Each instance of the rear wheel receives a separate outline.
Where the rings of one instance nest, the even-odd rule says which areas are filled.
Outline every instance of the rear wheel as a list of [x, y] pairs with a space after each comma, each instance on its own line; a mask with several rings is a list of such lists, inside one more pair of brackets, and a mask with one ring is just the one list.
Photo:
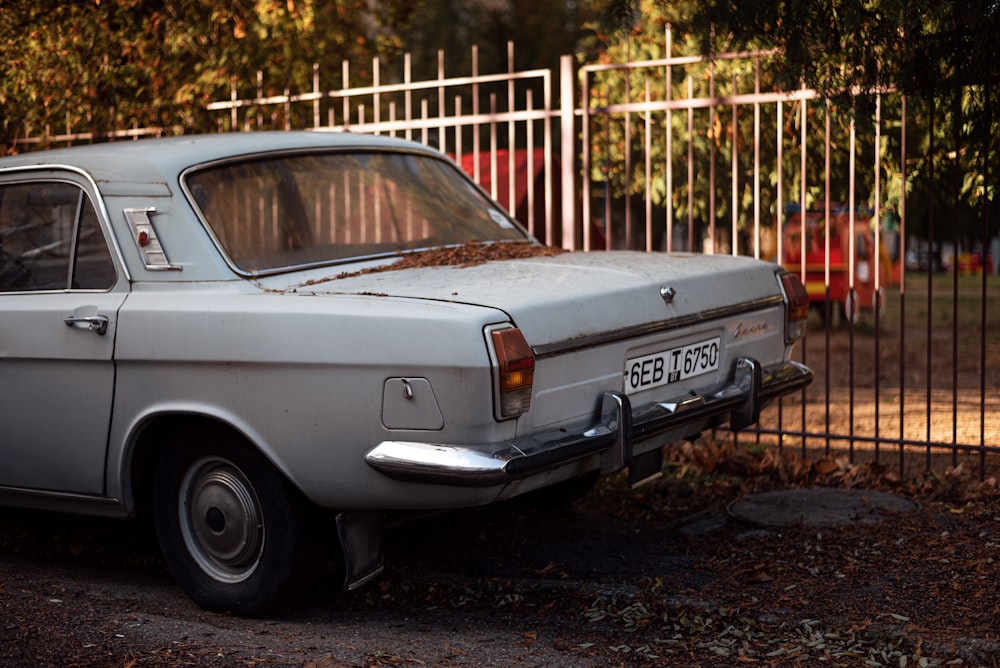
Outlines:
[[154, 486], [154, 514], [158, 539], [171, 572], [187, 594], [206, 609], [258, 616], [296, 600], [309, 576], [318, 577], [320, 549], [309, 537], [310, 521], [317, 513], [293, 486], [257, 451], [224, 433], [212, 430], [185, 434], [174, 439], [161, 453]]

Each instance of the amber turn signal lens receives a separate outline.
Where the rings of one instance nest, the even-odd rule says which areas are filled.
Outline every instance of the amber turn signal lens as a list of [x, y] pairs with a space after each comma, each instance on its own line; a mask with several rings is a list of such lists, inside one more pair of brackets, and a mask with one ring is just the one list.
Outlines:
[[791, 273], [781, 273], [780, 278], [781, 284], [785, 294], [786, 302], [786, 343], [792, 343], [802, 338], [805, 334], [810, 302], [808, 293], [799, 278]]
[[535, 365], [534, 354], [520, 330], [515, 328], [492, 331], [492, 337], [498, 364], [501, 418], [514, 417], [529, 410]]

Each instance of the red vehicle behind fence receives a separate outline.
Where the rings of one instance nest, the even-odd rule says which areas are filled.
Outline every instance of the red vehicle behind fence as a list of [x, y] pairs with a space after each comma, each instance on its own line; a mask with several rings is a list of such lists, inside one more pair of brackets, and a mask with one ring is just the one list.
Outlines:
[[[854, 213], [853, 258], [851, 262], [852, 243], [850, 212], [845, 208], [838, 208], [829, 213], [830, 227], [828, 245], [825, 227], [826, 216], [824, 212], [808, 211], [805, 216], [806, 232], [803, 258], [802, 217], [800, 212], [793, 212], [787, 220], [783, 232], [783, 265], [790, 271], [801, 274], [804, 263], [805, 277], [804, 282], [812, 304], [823, 308], [829, 300], [830, 314], [838, 307], [849, 322], [856, 321], [862, 309], [885, 311], [885, 288], [889, 284], [891, 273], [891, 260], [883, 245], [880, 249], [876, 263], [875, 238], [870, 213], [862, 211]], [[829, 268], [829, 287], [826, 279]]]

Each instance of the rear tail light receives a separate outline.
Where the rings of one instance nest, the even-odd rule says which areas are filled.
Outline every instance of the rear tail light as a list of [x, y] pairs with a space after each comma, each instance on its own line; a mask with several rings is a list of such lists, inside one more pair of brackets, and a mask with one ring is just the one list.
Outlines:
[[527, 412], [530, 406], [535, 363], [534, 354], [520, 330], [515, 328], [509, 328], [491, 332], [498, 365], [499, 409], [501, 418], [512, 418]]
[[790, 344], [805, 337], [809, 306], [809, 295], [798, 277], [791, 273], [781, 273], [780, 278], [781, 284], [785, 294], [786, 304], [786, 328], [785, 333], [786, 343]]

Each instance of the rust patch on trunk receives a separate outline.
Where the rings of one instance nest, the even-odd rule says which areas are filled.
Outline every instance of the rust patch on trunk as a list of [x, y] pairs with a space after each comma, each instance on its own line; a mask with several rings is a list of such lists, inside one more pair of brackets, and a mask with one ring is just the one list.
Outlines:
[[553, 256], [568, 252], [561, 248], [541, 245], [506, 243], [488, 243], [470, 242], [460, 246], [431, 249], [425, 251], [406, 253], [399, 253], [399, 260], [389, 265], [369, 268], [353, 272], [346, 272], [326, 278], [309, 281], [303, 285], [314, 285], [328, 281], [390, 271], [428, 267], [451, 266], [458, 268], [478, 265], [493, 261]]

